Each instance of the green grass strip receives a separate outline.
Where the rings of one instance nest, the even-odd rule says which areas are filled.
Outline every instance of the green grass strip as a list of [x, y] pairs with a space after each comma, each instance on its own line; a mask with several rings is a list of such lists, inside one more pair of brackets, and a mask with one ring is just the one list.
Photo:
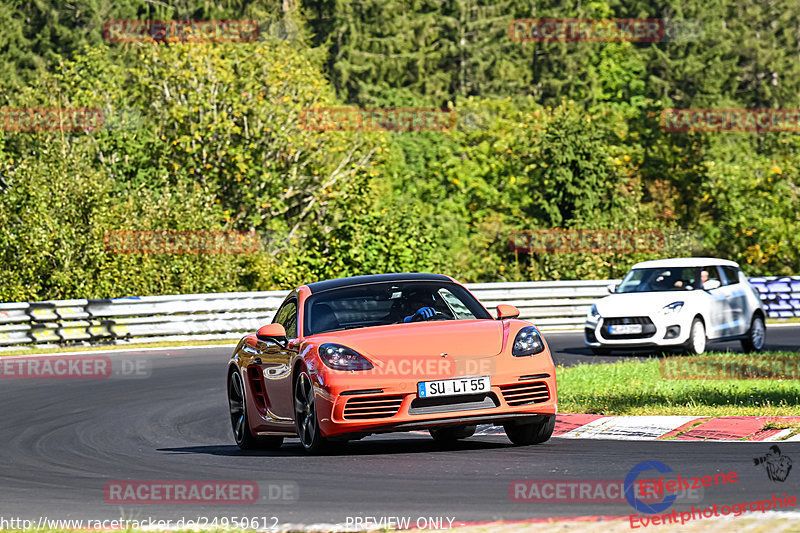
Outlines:
[[[584, 364], [566, 368], [560, 365], [557, 369], [559, 411], [566, 413], [587, 413], [607, 415], [686, 415], [709, 416], [800, 416], [800, 380], [778, 379], [737, 379], [727, 380], [687, 379], [675, 380], [662, 378], [659, 363], [662, 356], [652, 356], [651, 360], [644, 361], [630, 360], [615, 363], [594, 365]], [[726, 352], [703, 354], [702, 358], [714, 357], [737, 358], [744, 362], [757, 355]], [[790, 357], [800, 359], [800, 352], [766, 352], [756, 357]], [[687, 362], [691, 362], [694, 357], [678, 355], [667, 355]]]

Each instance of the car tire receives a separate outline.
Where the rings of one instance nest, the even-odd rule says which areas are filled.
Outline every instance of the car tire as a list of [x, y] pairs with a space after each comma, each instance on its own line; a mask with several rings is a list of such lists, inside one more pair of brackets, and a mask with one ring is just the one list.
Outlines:
[[429, 431], [433, 440], [440, 444], [452, 444], [461, 439], [464, 439], [473, 436], [477, 427], [476, 425], [459, 425], [457, 426], [448, 426], [436, 428], [430, 428]]
[[232, 427], [236, 444], [241, 450], [276, 450], [280, 448], [283, 442], [283, 437], [279, 436], [254, 436], [251, 432], [247, 415], [244, 391], [244, 383], [239, 372], [235, 371], [230, 373], [229, 379], [228, 390], [229, 407]]
[[699, 355], [705, 352], [707, 341], [705, 327], [703, 321], [699, 318], [695, 318], [692, 323], [689, 336], [684, 346], [686, 352], [691, 355]]
[[311, 454], [319, 454], [330, 449], [330, 442], [322, 435], [316, 409], [315, 395], [312, 381], [306, 371], [302, 371], [295, 380], [294, 393], [295, 419], [298, 436], [305, 451]]
[[599, 347], [591, 347], [591, 350], [594, 355], [608, 355], [611, 353], [611, 349], [607, 348]]
[[507, 436], [512, 443], [519, 446], [543, 443], [550, 439], [554, 430], [555, 420], [555, 415], [550, 416], [545, 416], [542, 420], [533, 422], [519, 424], [511, 423], [504, 424], [504, 429]]
[[765, 345], [766, 337], [766, 329], [763, 317], [759, 315], [754, 315], [751, 321], [751, 325], [746, 338], [741, 340], [742, 349], [746, 352], [758, 352], [762, 351]]

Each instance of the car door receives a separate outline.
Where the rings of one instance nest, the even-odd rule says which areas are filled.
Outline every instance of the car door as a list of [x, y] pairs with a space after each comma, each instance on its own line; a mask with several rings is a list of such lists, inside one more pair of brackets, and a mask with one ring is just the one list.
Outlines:
[[725, 293], [728, 300], [727, 304], [730, 311], [728, 334], [729, 336], [742, 335], [748, 331], [750, 324], [750, 317], [753, 311], [748, 304], [748, 293], [749, 289], [745, 284], [741, 282], [738, 269], [732, 266], [720, 266], [722, 277], [723, 286], [726, 290]]
[[297, 352], [297, 338], [298, 334], [297, 321], [298, 307], [297, 298], [293, 297], [283, 303], [272, 322], [282, 324], [286, 332], [288, 342], [284, 344], [273, 341], [261, 341], [263, 345], [261, 360], [261, 367], [264, 378], [271, 413], [281, 421], [292, 422], [294, 417], [291, 378], [291, 364]]
[[730, 327], [731, 313], [726, 290], [722, 283], [718, 266], [708, 266], [700, 269], [701, 272], [704, 271], [708, 272], [708, 281], [716, 280], [721, 285], [717, 288], [705, 291], [709, 296], [710, 327], [707, 335], [710, 339], [714, 339], [727, 336]]

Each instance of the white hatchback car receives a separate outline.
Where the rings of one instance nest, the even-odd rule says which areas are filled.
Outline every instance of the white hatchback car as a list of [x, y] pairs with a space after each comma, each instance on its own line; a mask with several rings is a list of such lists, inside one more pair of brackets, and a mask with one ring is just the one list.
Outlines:
[[585, 324], [585, 341], [595, 354], [607, 354], [613, 349], [677, 347], [695, 355], [705, 352], [707, 341], [740, 340], [745, 351], [761, 351], [766, 341], [765, 312], [758, 293], [741, 272], [736, 262], [713, 258], [676, 258], [642, 262], [634, 265], [618, 286], [609, 286], [610, 295], [602, 298], [592, 305]]

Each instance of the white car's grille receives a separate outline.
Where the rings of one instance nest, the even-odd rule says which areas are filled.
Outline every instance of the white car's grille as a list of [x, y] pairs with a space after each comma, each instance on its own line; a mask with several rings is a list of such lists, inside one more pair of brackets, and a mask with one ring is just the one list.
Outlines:
[[[651, 338], [655, 333], [657, 329], [649, 317], [612, 317], [603, 319], [603, 325], [601, 329], [601, 334], [604, 339], [638, 339]], [[612, 333], [611, 326], [623, 326], [626, 325], [641, 325], [641, 331], [630, 333]]]

